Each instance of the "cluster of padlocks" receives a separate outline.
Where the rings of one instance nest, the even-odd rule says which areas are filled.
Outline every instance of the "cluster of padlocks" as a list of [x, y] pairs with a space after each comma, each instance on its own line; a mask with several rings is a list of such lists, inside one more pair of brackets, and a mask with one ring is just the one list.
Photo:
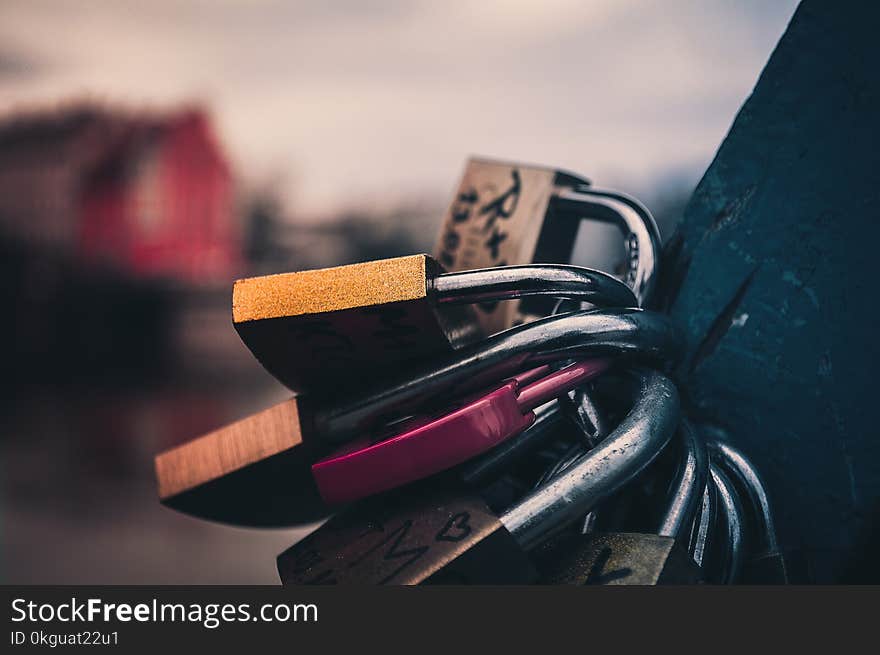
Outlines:
[[[614, 584], [785, 582], [785, 567], [776, 542], [769, 502], [756, 469], [716, 428], [693, 424], [684, 417], [672, 375], [684, 349], [680, 332], [666, 315], [650, 309], [658, 274], [660, 240], [648, 210], [624, 195], [594, 190], [585, 179], [549, 169], [472, 160], [444, 220], [434, 256], [416, 255], [338, 267], [238, 280], [232, 293], [235, 329], [262, 365], [297, 395], [287, 401], [157, 456], [156, 467], [162, 503], [197, 516], [244, 526], [292, 526], [332, 517], [277, 558], [283, 584], [551, 583]], [[614, 274], [567, 264], [580, 223], [586, 219], [615, 224], [623, 231], [626, 258]]]

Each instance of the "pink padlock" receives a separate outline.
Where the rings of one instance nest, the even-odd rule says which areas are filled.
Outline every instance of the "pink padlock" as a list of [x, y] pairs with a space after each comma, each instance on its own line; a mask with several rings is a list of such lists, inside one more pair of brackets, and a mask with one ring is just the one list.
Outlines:
[[535, 421], [534, 409], [593, 378], [609, 368], [611, 361], [606, 359], [591, 359], [577, 362], [557, 371], [545, 366], [530, 370], [512, 378], [490, 392], [471, 397], [439, 416], [413, 418], [398, 426], [396, 435], [378, 440], [366, 438], [353, 441], [330, 456], [312, 464], [312, 474], [322, 497], [329, 505], [349, 502], [412, 482], [434, 474], [466, 461], [525, 430]]

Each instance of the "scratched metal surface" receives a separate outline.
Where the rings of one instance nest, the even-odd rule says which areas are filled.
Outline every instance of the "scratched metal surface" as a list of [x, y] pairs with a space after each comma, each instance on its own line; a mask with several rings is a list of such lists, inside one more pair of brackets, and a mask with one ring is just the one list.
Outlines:
[[817, 582], [837, 581], [851, 566], [861, 535], [876, 516], [880, 491], [880, 442], [876, 417], [877, 293], [878, 213], [880, 209], [880, 77], [875, 66], [880, 59], [876, 27], [880, 22], [878, 3], [827, 3], [804, 0], [687, 207], [678, 232], [669, 242], [663, 293], [673, 315], [686, 327], [690, 354], [679, 373], [686, 402], [696, 415], [719, 421], [765, 473], [777, 515], [782, 546], [806, 553]]

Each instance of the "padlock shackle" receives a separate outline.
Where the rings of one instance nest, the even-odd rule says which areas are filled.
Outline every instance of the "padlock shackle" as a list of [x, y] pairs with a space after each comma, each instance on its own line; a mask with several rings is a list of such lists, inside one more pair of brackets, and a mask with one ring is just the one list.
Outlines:
[[595, 447], [562, 472], [532, 492], [501, 516], [500, 520], [524, 549], [530, 549], [582, 516], [633, 479], [653, 461], [671, 439], [679, 423], [680, 407], [678, 392], [671, 380], [657, 371], [636, 370], [636, 386], [632, 408], [616, 429]]
[[717, 490], [709, 474], [701, 501], [699, 516], [693, 527], [690, 544], [688, 550], [697, 565], [702, 567], [705, 556], [708, 550], [712, 545], [711, 541], [715, 537], [714, 533], [716, 524], [717, 504]]
[[370, 390], [318, 407], [313, 416], [312, 434], [323, 440], [341, 442], [362, 434], [382, 421], [391, 420], [426, 398], [434, 398], [438, 403], [447, 398], [483, 388], [516, 372], [558, 360], [599, 356], [640, 357], [678, 361], [683, 345], [681, 333], [667, 316], [631, 308], [617, 308], [602, 310], [590, 310], [548, 317], [495, 334], [480, 342], [457, 350], [445, 359], [422, 368], [377, 390]]
[[618, 192], [602, 191], [586, 186], [562, 190], [550, 200], [554, 209], [586, 219], [603, 221], [617, 225], [625, 235], [624, 241], [627, 257], [627, 269], [624, 275], [624, 281], [634, 292], [640, 307], [645, 307], [651, 299], [656, 283], [661, 251], [661, 243], [659, 230], [653, 217], [643, 205], [633, 198]]
[[745, 560], [745, 530], [743, 522], [743, 508], [735, 487], [720, 465], [710, 457], [710, 477], [716, 489], [717, 510], [720, 526], [723, 530], [714, 541], [715, 548], [720, 548], [720, 568], [716, 582], [720, 584], [732, 584], [739, 579]]
[[709, 458], [707, 447], [697, 430], [693, 428], [687, 420], [682, 420], [677, 436], [681, 444], [681, 462], [671, 487], [671, 500], [659, 523], [657, 533], [662, 536], [671, 537], [678, 540], [690, 538], [688, 531], [693, 525], [699, 511], [703, 498], [708, 478]]
[[778, 544], [774, 518], [764, 483], [757, 469], [747, 457], [738, 449], [729, 443], [723, 441], [711, 440], [708, 446], [711, 453], [728, 474], [730, 474], [746, 493], [754, 519], [756, 531], [759, 538], [758, 548], [764, 552], [778, 552]]
[[627, 307], [637, 307], [638, 301], [632, 290], [623, 282], [607, 273], [579, 266], [548, 264], [533, 264], [529, 265], [505, 266], [442, 274], [428, 280], [428, 293], [440, 304], [471, 304], [480, 302], [510, 300], [531, 296], [550, 296], [564, 299], [588, 302], [596, 306]]
[[590, 389], [585, 386], [576, 389], [571, 393], [559, 398], [560, 409], [577, 427], [583, 435], [583, 443], [590, 448], [594, 447], [611, 429], [608, 421], [603, 412], [599, 408]]
[[564, 394], [596, 376], [597, 374], [606, 370], [612, 365], [612, 360], [607, 358], [597, 358], [579, 361], [552, 372], [520, 388], [517, 393], [517, 403], [523, 413], [530, 411]]

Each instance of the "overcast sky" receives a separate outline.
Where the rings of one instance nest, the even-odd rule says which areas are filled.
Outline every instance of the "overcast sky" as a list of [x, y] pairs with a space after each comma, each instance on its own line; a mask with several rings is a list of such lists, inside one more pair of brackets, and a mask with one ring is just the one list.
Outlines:
[[86, 95], [125, 105], [164, 107], [195, 100], [208, 105], [236, 170], [251, 183], [277, 177], [290, 201], [303, 213], [317, 215], [358, 204], [415, 195], [446, 197], [454, 185], [469, 153], [549, 164], [585, 174], [599, 184], [643, 195], [669, 180], [695, 182], [711, 158], [795, 9], [796, 0], [641, 0], [320, 1], [230, 0], [65, 2], [2, 0], [0, 4], [0, 112]]

